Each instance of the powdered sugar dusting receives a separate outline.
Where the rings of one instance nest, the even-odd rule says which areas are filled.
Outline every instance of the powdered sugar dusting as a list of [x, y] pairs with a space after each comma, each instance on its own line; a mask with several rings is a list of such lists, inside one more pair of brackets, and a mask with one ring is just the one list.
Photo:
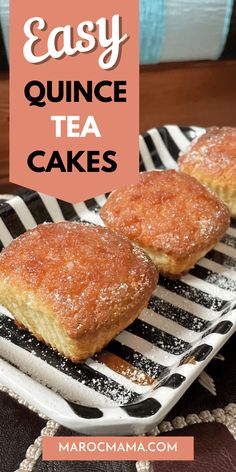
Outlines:
[[206, 133], [192, 141], [187, 150], [186, 153], [180, 153], [180, 157], [179, 162], [181, 170], [186, 171], [192, 169], [193, 174], [197, 176], [198, 172], [202, 172], [207, 181], [208, 176], [214, 179], [219, 179], [219, 185], [222, 179], [227, 182], [234, 183], [235, 187], [236, 177], [236, 128], [225, 127], [221, 128], [213, 127], [208, 129]]

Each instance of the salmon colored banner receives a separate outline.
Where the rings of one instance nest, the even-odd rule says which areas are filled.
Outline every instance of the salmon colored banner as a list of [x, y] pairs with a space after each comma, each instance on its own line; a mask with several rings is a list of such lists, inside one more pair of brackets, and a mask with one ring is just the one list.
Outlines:
[[12, 182], [74, 203], [138, 181], [139, 87], [139, 0], [129, 2], [112, 1], [107, 0], [79, 2], [75, 0], [60, 2], [56, 0], [42, 0], [35, 2], [28, 0], [10, 1], [10, 35], [11, 42], [10, 67], [10, 178]]
[[64, 461], [72, 460], [85, 461], [97, 460], [104, 461], [129, 460], [134, 461], [138, 460], [173, 461], [190, 461], [194, 460], [194, 437], [134, 437], [130, 437], [43, 437], [42, 441], [42, 452], [43, 460], [47, 461], [51, 460]]

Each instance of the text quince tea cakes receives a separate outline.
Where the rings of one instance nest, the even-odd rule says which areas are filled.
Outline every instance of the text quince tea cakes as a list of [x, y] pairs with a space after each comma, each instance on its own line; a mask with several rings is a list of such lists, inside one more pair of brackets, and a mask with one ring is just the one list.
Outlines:
[[108, 342], [133, 321], [147, 304], [150, 296], [157, 283], [157, 272], [154, 265], [141, 249], [132, 246], [128, 239], [122, 237], [105, 228], [86, 224], [69, 222], [40, 225], [25, 233], [11, 243], [0, 255], [0, 303], [14, 315], [17, 325], [27, 329], [38, 339], [55, 348], [62, 354], [76, 362], [89, 356], [102, 349]]
[[188, 271], [203, 256], [214, 247], [224, 234], [229, 224], [229, 212], [227, 208], [214, 194], [210, 192], [194, 178], [182, 173], [171, 170], [143, 172], [138, 183], [112, 192], [107, 201], [100, 211], [100, 215], [107, 227], [125, 236], [142, 248], [151, 258], [161, 273], [175, 276]]

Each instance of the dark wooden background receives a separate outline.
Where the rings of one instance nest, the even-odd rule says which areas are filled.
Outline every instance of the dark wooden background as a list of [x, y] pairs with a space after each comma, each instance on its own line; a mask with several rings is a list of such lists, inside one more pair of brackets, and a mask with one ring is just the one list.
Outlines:
[[[144, 131], [150, 127], [173, 123], [179, 124], [207, 126], [216, 125], [223, 125], [236, 126], [236, 60], [221, 60], [216, 62], [208, 61], [184, 63], [164, 64], [153, 66], [141, 67], [140, 74], [140, 131]], [[8, 170], [9, 146], [9, 81], [8, 72], [0, 73], [0, 192], [13, 192], [18, 189], [9, 183]]]

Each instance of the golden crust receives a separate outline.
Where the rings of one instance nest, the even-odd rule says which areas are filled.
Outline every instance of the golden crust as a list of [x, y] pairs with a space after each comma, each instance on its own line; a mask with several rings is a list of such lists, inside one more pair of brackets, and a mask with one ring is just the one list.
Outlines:
[[31, 331], [38, 339], [42, 339], [72, 360], [77, 361], [99, 350], [118, 333], [134, 320], [147, 303], [150, 296], [156, 285], [157, 279], [156, 269], [149, 258], [138, 248], [132, 246], [128, 240], [104, 228], [80, 223], [63, 222], [61, 223], [40, 225], [17, 238], [0, 254], [0, 303], [10, 310], [18, 322]]
[[185, 153], [181, 153], [178, 161], [181, 171], [193, 176], [203, 184], [215, 192], [225, 203], [228, 206], [232, 216], [236, 218], [236, 128], [225, 127], [221, 128], [213, 127], [207, 130], [204, 134], [192, 142]]
[[189, 263], [193, 266], [199, 255], [205, 253], [218, 242], [225, 232], [229, 224], [229, 213], [227, 207], [214, 195], [204, 187], [194, 178], [182, 173], [171, 170], [146, 172], [141, 174], [139, 183], [113, 192], [100, 212], [101, 217], [107, 226], [125, 236], [145, 250], [150, 256], [161, 272], [177, 274], [189, 269]]

